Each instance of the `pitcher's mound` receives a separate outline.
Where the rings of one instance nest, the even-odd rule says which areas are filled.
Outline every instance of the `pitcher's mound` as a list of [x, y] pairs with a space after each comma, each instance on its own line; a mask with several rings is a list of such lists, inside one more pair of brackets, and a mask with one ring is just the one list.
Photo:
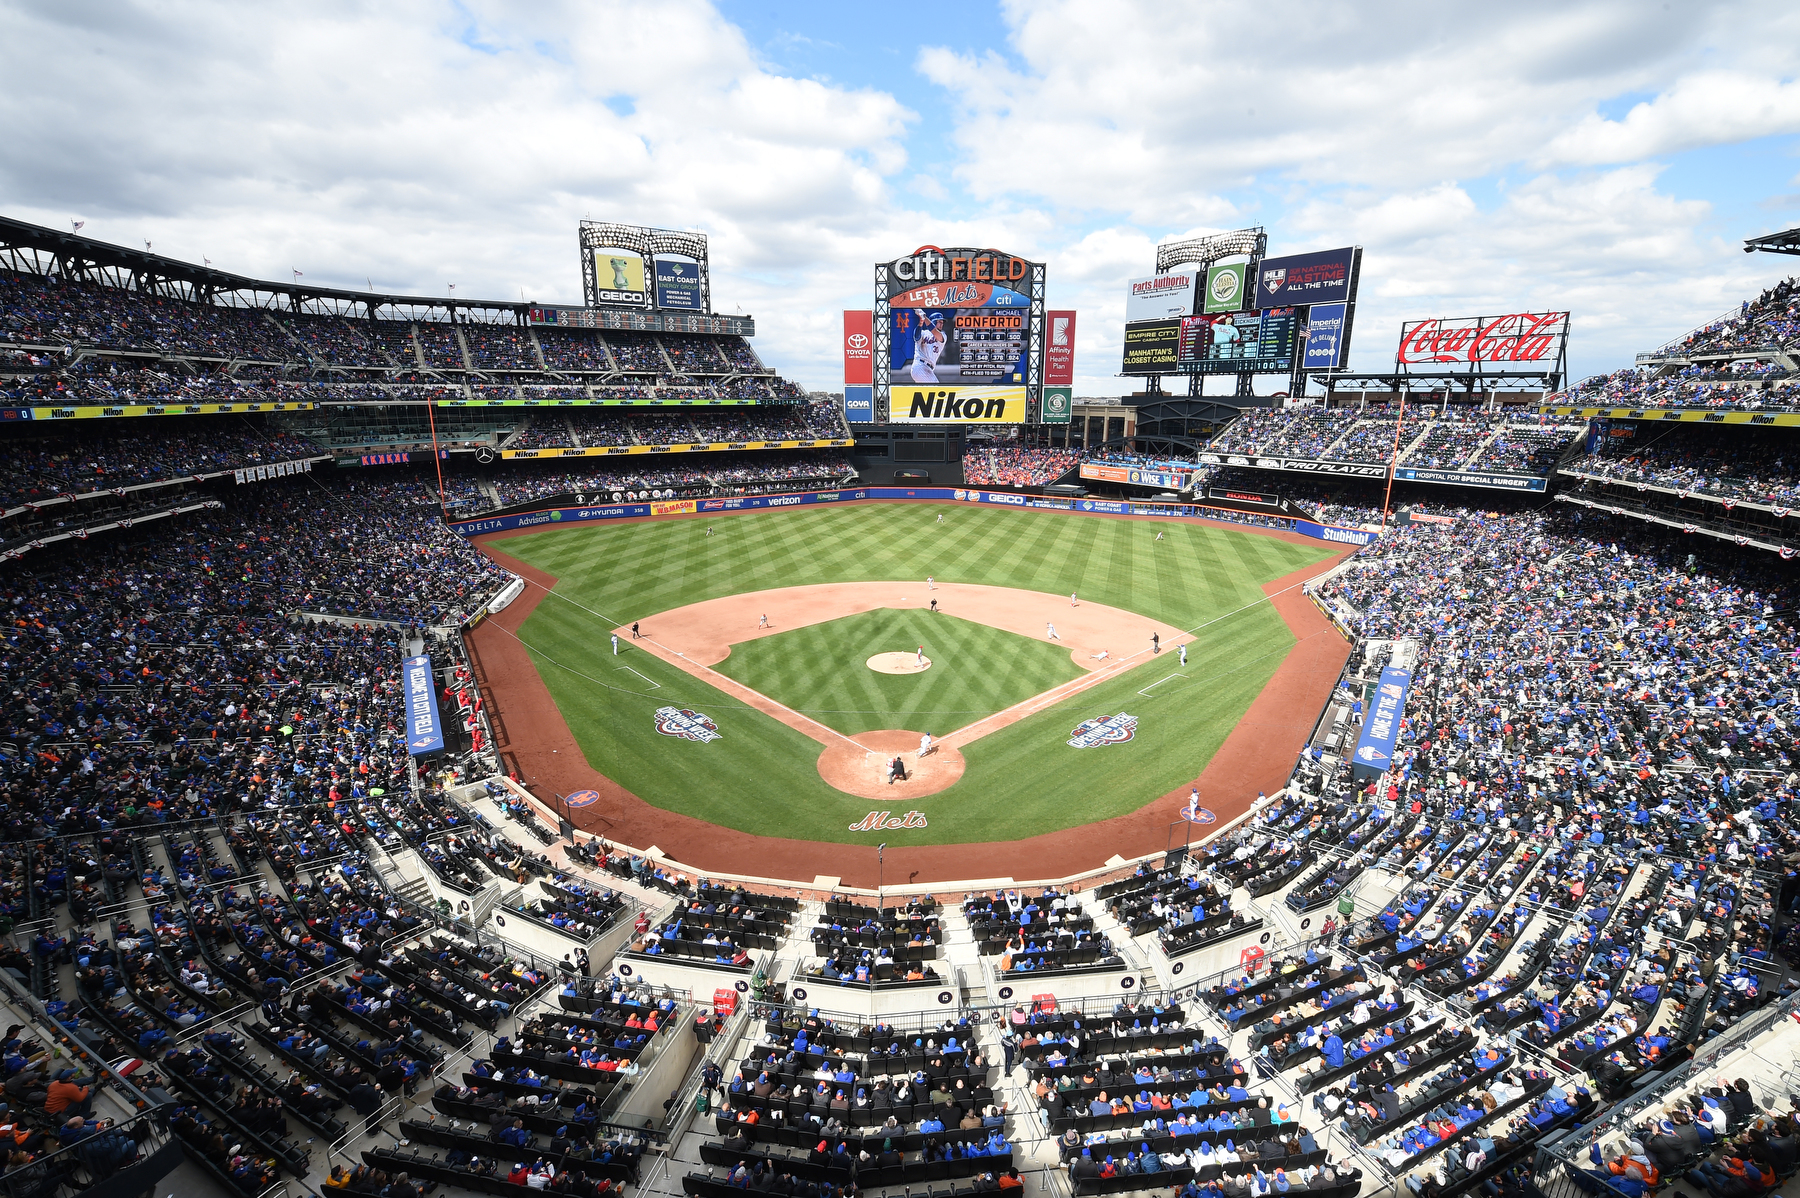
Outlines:
[[921, 661], [917, 652], [888, 652], [874, 655], [867, 659], [867, 667], [876, 672], [899, 675], [920, 673], [930, 668], [932, 661], [927, 657]]
[[[897, 803], [917, 799], [947, 789], [962, 777], [965, 766], [963, 755], [955, 749], [935, 745], [923, 759], [918, 758], [919, 732], [898, 730], [884, 730], [858, 734], [854, 741], [842, 740], [824, 749], [817, 763], [822, 779], [839, 791], [864, 797]], [[897, 755], [903, 757], [908, 779], [889, 784], [886, 773], [887, 762]]]

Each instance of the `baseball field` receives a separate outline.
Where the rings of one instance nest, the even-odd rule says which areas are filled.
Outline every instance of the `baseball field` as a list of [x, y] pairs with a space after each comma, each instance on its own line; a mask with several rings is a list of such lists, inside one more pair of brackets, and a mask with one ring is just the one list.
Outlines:
[[[1016, 840], [1131, 813], [1198, 778], [1296, 642], [1263, 586], [1333, 555], [1332, 549], [1207, 523], [1074, 517], [1061, 513], [946, 504], [869, 504], [571, 527], [492, 539], [487, 547], [532, 568], [534, 608], [513, 632], [544, 684], [588, 769], [652, 806], [748, 834], [811, 841], [943, 845]], [[520, 708], [507, 709], [507, 680], [491, 679], [512, 746], [532, 739]], [[574, 762], [538, 757], [545, 770], [570, 787]], [[905, 669], [895, 674], [870, 667], [884, 653]], [[893, 757], [901, 757], [906, 779], [889, 781]], [[936, 746], [921, 757], [917, 739], [928, 732]], [[868, 824], [875, 810], [891, 813], [884, 828]]]

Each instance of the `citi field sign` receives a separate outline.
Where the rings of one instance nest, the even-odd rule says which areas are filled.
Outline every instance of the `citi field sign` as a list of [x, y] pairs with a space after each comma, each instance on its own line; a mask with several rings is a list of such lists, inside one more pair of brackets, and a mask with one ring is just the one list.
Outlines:
[[943, 248], [925, 244], [908, 255], [888, 263], [889, 295], [896, 295], [922, 285], [960, 282], [996, 285], [1016, 290], [1030, 279], [1033, 262], [1013, 254], [987, 248]]

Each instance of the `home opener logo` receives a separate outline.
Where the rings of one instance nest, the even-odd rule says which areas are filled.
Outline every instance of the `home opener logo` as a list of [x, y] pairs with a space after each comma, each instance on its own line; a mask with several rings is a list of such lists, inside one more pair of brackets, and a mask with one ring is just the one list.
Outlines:
[[681, 738], [703, 743], [718, 739], [721, 735], [712, 719], [704, 714], [688, 709], [681, 709], [670, 706], [657, 709], [654, 714], [656, 730], [663, 735]]
[[1133, 739], [1138, 722], [1137, 717], [1121, 712], [1116, 715], [1100, 717], [1086, 721], [1074, 728], [1067, 743], [1075, 748], [1100, 747]]

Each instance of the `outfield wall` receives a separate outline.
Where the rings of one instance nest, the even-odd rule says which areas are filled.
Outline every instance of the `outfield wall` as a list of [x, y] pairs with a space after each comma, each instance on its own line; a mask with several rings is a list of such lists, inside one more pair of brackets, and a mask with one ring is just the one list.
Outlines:
[[554, 506], [535, 511], [453, 521], [447, 527], [464, 537], [549, 525], [562, 525], [657, 516], [723, 514], [748, 510], [891, 500], [945, 500], [1093, 514], [1196, 518], [1243, 526], [1291, 531], [1322, 542], [1365, 546], [1381, 535], [1371, 530], [1323, 524], [1304, 519], [1260, 514], [1195, 503], [1167, 503], [1058, 498], [973, 489], [934, 488], [868, 487], [783, 494], [621, 503], [599, 502], [590, 505]]

